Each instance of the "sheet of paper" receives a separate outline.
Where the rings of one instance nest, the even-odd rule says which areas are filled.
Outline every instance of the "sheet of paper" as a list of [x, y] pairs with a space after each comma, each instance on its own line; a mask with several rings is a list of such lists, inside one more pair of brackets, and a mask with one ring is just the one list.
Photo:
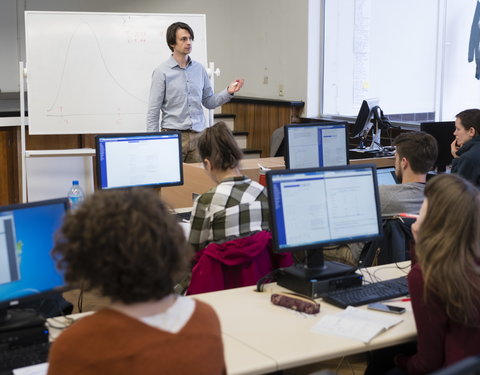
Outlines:
[[42, 363], [40, 364], [34, 365], [21, 368], [14, 370], [13, 371], [14, 375], [46, 375], [48, 370], [48, 363]]
[[389, 315], [386, 313], [379, 313], [357, 308], [349, 306], [343, 311], [337, 314], [341, 316], [370, 322], [374, 322], [383, 326], [383, 328], [388, 329], [398, 324], [404, 320], [400, 317]]
[[390, 316], [381, 313], [377, 313], [349, 306], [348, 308], [341, 312], [333, 315], [326, 315], [317, 323], [312, 327], [311, 331], [315, 333], [322, 333], [346, 337], [356, 339], [366, 343], [370, 342], [373, 338], [382, 332], [402, 322], [402, 318]]
[[311, 328], [312, 332], [336, 335], [359, 340], [367, 344], [374, 337], [385, 329], [374, 322], [351, 319], [340, 316], [338, 315], [329, 315], [325, 316]]

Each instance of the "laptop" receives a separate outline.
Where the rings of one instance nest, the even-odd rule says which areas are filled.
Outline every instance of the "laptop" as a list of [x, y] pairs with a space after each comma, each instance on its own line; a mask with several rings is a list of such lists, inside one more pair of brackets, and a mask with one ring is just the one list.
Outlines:
[[395, 168], [393, 167], [377, 167], [376, 171], [377, 173], [377, 177], [378, 185], [391, 185], [400, 183], [397, 179], [395, 172]]

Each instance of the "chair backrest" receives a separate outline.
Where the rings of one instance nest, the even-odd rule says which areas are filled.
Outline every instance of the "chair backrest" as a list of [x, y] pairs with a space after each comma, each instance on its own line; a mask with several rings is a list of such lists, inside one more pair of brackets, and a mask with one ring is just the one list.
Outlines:
[[480, 356], [476, 356], [468, 357], [450, 366], [440, 370], [434, 372], [430, 375], [480, 375]]
[[197, 262], [193, 268], [191, 280], [186, 294], [189, 295], [233, 288], [251, 285], [255, 285], [260, 278], [277, 268], [292, 265], [293, 261], [290, 253], [274, 254], [271, 248], [271, 233], [267, 231], [261, 231], [247, 237], [243, 237], [219, 244], [215, 243], [210, 244], [199, 252], [196, 257]]
[[375, 265], [379, 265], [403, 261], [411, 259], [410, 249], [410, 245], [413, 240], [413, 236], [411, 230], [411, 226], [416, 219], [397, 217], [393, 218], [384, 219], [383, 224], [383, 236], [377, 240], [366, 243], [360, 255], [358, 267], [369, 267]]
[[270, 144], [270, 157], [273, 157], [284, 156], [284, 126], [281, 127], [276, 129], [272, 132], [272, 134]]

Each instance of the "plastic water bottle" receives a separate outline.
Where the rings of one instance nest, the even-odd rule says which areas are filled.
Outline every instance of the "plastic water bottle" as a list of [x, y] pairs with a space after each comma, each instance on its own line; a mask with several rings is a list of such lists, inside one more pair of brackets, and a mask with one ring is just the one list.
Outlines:
[[78, 180], [72, 180], [72, 185], [67, 195], [70, 205], [71, 208], [74, 209], [80, 205], [83, 201], [85, 196], [83, 190], [80, 186]]

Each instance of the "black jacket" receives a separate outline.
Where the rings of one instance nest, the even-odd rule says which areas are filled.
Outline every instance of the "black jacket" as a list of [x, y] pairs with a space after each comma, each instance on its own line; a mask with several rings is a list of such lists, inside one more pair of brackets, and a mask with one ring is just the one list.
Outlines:
[[411, 227], [415, 219], [409, 218], [405, 218], [391, 217], [393, 218], [384, 219], [382, 223], [383, 229], [383, 235], [377, 239], [366, 243], [360, 255], [358, 267], [369, 267], [375, 265], [380, 265], [410, 260], [410, 249], [413, 238]]
[[454, 158], [452, 161], [451, 173], [455, 173], [468, 180], [474, 184], [478, 187], [480, 187], [480, 136], [476, 136], [462, 146], [457, 152], [458, 158]]

